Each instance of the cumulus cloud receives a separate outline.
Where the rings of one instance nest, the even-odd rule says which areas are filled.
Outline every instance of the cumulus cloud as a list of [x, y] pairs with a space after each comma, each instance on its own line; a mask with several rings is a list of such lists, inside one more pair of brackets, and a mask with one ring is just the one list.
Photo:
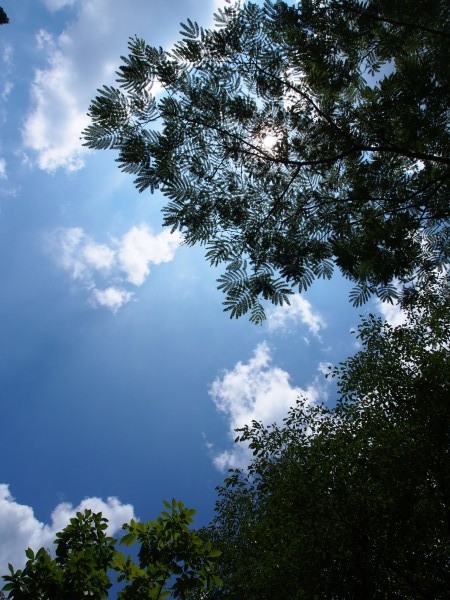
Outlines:
[[131, 300], [133, 296], [133, 294], [121, 288], [111, 286], [102, 290], [96, 288], [92, 291], [94, 304], [108, 308], [114, 313], [118, 311], [121, 306]]
[[176, 36], [179, 19], [211, 14], [213, 8], [219, 4], [211, 0], [202, 3], [186, 0], [185, 14], [176, 15], [171, 2], [140, 0], [133, 0], [132, 6], [119, 0], [42, 0], [49, 10], [54, 11], [74, 5], [77, 9], [71, 16], [72, 20], [58, 36], [42, 29], [36, 36], [36, 45], [44, 66], [36, 70], [31, 89], [31, 108], [25, 120], [23, 135], [24, 147], [30, 151], [41, 169], [52, 172], [59, 168], [74, 171], [83, 167], [86, 151], [78, 138], [87, 123], [86, 115], [90, 101], [95, 96], [98, 86], [112, 83], [122, 55], [126, 54], [128, 37], [133, 34], [147, 39], [154, 45], [167, 45], [173, 40], [164, 38], [164, 32], [173, 31], [171, 38]]
[[[235, 438], [235, 430], [249, 424], [254, 420], [261, 421], [265, 424], [280, 423], [290, 408], [294, 406], [298, 397], [303, 397], [312, 403], [327, 399], [326, 381], [317, 375], [305, 389], [291, 385], [289, 374], [282, 369], [273, 365], [270, 349], [265, 341], [257, 346], [250, 360], [246, 363], [238, 362], [231, 371], [225, 371], [221, 376], [217, 377], [210, 387], [209, 393], [218, 411], [224, 414], [228, 422], [229, 435], [231, 439]], [[242, 443], [228, 450], [215, 455], [213, 460], [218, 469], [223, 470], [229, 468], [244, 467], [248, 465], [250, 454], [248, 450]], [[318, 368], [322, 374], [327, 365], [321, 363]]]
[[271, 332], [280, 330], [285, 331], [294, 326], [301, 324], [306, 325], [310, 333], [320, 340], [320, 331], [326, 327], [326, 323], [321, 315], [313, 310], [311, 303], [302, 296], [297, 294], [290, 297], [290, 304], [284, 304], [281, 306], [277, 306], [269, 310], [267, 316], [267, 321], [268, 327]]
[[58, 504], [52, 512], [49, 523], [43, 523], [36, 518], [32, 507], [16, 502], [10, 492], [8, 484], [0, 484], [0, 573], [7, 573], [7, 562], [12, 563], [16, 569], [24, 566], [25, 560], [24, 550], [29, 546], [35, 551], [41, 547], [51, 548], [56, 533], [65, 527], [76, 512], [90, 509], [96, 512], [101, 512], [104, 517], [108, 519], [108, 535], [113, 535], [121, 529], [122, 524], [135, 518], [133, 506], [129, 504], [123, 504], [115, 497], [109, 497], [105, 500], [97, 497], [90, 497], [83, 500], [76, 506], [66, 502]]
[[119, 261], [130, 282], [138, 286], [142, 285], [149, 273], [151, 264], [159, 264], [172, 261], [176, 250], [181, 242], [181, 236], [179, 232], [170, 233], [170, 230], [165, 230], [159, 235], [155, 236], [147, 225], [141, 224], [140, 226], [131, 228], [129, 232], [123, 236], [120, 246], [118, 256]]
[[150, 266], [169, 262], [173, 260], [176, 250], [181, 242], [181, 236], [177, 231], [172, 235], [168, 229], [155, 235], [147, 224], [141, 224], [133, 227], [119, 239], [112, 240], [110, 245], [97, 243], [79, 227], [57, 229], [48, 236], [47, 242], [48, 250], [55, 260], [70, 276], [73, 280], [79, 282], [88, 292], [91, 305], [104, 307], [116, 312], [133, 298], [133, 293], [122, 286], [128, 282], [138, 287], [144, 283], [150, 272]]

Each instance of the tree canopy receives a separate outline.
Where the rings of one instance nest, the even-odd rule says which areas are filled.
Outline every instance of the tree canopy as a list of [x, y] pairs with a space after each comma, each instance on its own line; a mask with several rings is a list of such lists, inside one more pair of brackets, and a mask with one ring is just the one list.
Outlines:
[[249, 444], [254, 457], [247, 471], [232, 471], [220, 489], [215, 518], [208, 531], [211, 541], [223, 551], [218, 572], [223, 581], [222, 588], [207, 594], [202, 598], [236, 600], [262, 600], [282, 597], [286, 600], [319, 599], [348, 600], [396, 598], [406, 600], [447, 598], [450, 585], [450, 331], [448, 286], [439, 292], [422, 294], [415, 308], [410, 308], [408, 324], [395, 328], [370, 315], [359, 327], [360, 351], [339, 366], [333, 373], [338, 382], [338, 400], [334, 408], [309, 404], [302, 399], [290, 411], [282, 426], [255, 422], [239, 431], [239, 440]]
[[225, 308], [234, 317], [250, 311], [253, 322], [264, 319], [263, 299], [282, 304], [295, 289], [304, 290], [318, 277], [330, 278], [335, 266], [356, 285], [350, 299], [358, 306], [374, 292], [384, 299], [396, 297], [395, 278], [405, 283], [448, 263], [448, 185], [450, 169], [448, 120], [450, 33], [447, 4], [444, 0], [302, 0], [294, 5], [285, 2], [229, 3], [215, 13], [215, 29], [203, 29], [190, 20], [181, 25], [181, 39], [168, 51], [133, 37], [118, 73], [118, 87], [103, 87], [89, 108], [91, 123], [83, 133], [87, 147], [118, 150], [119, 168], [134, 175], [138, 191], [160, 189], [168, 200], [163, 210], [166, 225], [183, 232], [186, 244], [206, 244], [206, 258], [214, 265], [225, 264], [225, 270], [217, 282], [226, 295]]

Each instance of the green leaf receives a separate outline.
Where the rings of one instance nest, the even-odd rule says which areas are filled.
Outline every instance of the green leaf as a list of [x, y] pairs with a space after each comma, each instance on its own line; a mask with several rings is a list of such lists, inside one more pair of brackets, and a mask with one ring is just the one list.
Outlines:
[[25, 552], [26, 556], [28, 559], [33, 560], [34, 558], [34, 553], [32, 549], [31, 548], [27, 548]]
[[137, 536], [136, 535], [135, 533], [128, 533], [120, 539], [120, 544], [127, 546], [131, 546], [135, 541]]

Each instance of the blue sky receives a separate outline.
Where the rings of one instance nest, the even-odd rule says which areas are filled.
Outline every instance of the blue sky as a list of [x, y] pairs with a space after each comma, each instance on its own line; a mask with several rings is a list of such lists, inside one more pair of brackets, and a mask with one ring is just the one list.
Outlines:
[[2, 452], [0, 456], [0, 569], [4, 572], [8, 560], [19, 566], [26, 546], [49, 545], [56, 531], [64, 527], [72, 511], [88, 506], [106, 513], [113, 532], [134, 515], [147, 520], [160, 513], [162, 499], [176, 497], [198, 510], [198, 526], [212, 518], [215, 490], [229, 466], [246, 464], [246, 449], [232, 445], [233, 429], [255, 418], [270, 422], [282, 419], [299, 394], [307, 394], [312, 401], [333, 400], [333, 388], [322, 375], [328, 363], [335, 364], [355, 351], [355, 337], [349, 332], [359, 321], [359, 312], [348, 304], [349, 284], [336, 276], [331, 282], [317, 282], [306, 295], [294, 297], [290, 308], [271, 310], [264, 326], [254, 326], [245, 318], [233, 322], [222, 311], [222, 296], [216, 289], [217, 273], [204, 262], [202, 248], [187, 248], [161, 227], [162, 196], [136, 193], [131, 178], [118, 172], [112, 153], [86, 153], [79, 141], [89, 103], [99, 86], [112, 82], [130, 34], [144, 37], [150, 44], [168, 47], [178, 38], [179, 22], [189, 17], [208, 27], [218, 2], [200, 0], [40, 0], [1, 1], [11, 23], [0, 28], [0, 398]]

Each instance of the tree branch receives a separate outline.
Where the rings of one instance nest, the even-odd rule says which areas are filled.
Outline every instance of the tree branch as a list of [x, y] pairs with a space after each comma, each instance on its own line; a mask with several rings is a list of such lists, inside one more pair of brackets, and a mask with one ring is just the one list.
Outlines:
[[359, 144], [355, 144], [350, 148], [334, 155], [319, 159], [299, 161], [286, 158], [279, 158], [264, 151], [244, 138], [217, 125], [203, 121], [198, 119], [172, 113], [170, 116], [193, 125], [197, 125], [207, 129], [213, 130], [221, 134], [224, 138], [229, 137], [248, 147], [256, 152], [256, 154], [242, 149], [232, 149], [242, 153], [271, 162], [284, 165], [290, 165], [296, 167], [327, 165], [341, 160], [357, 153], [384, 153], [395, 154], [418, 160], [441, 163], [450, 166], [450, 158], [419, 152], [415, 152], [392, 145], [386, 145], [374, 146]]
[[339, 10], [346, 11], [380, 22], [402, 27], [419, 30], [430, 34], [439, 36], [450, 41], [450, 35], [444, 31], [432, 29], [419, 24], [417, 21], [413, 23], [411, 22], [407, 22], [392, 18], [375, 14], [368, 11], [363, 11], [350, 6], [344, 3], [340, 3], [336, 8]]

